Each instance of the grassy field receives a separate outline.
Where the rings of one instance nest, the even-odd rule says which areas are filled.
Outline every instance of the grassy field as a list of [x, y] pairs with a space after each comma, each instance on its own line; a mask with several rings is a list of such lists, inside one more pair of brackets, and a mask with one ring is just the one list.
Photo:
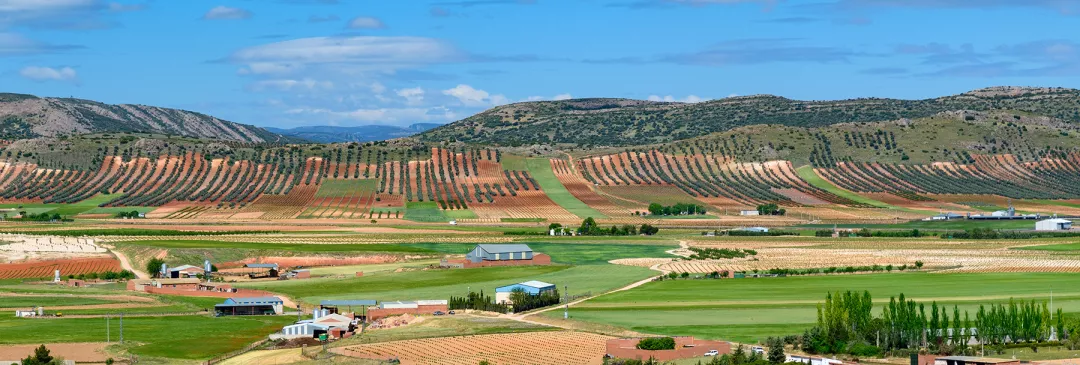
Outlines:
[[457, 210], [447, 210], [443, 212], [446, 217], [450, 219], [475, 219], [479, 217], [472, 210], [466, 209], [459, 209]]
[[137, 211], [141, 213], [147, 213], [159, 208], [157, 207], [131, 206], [125, 206], [123, 207], [96, 207], [92, 209], [82, 212], [82, 214], [114, 214], [122, 212], [126, 212]]
[[[118, 197], [122, 194], [97, 194], [93, 196], [78, 202], [67, 204], [47, 204], [27, 203], [5, 204], [0, 204], [0, 208], [19, 208], [29, 213], [39, 214], [42, 213], [56, 213], [65, 216], [72, 216], [98, 208], [99, 205]], [[138, 210], [133, 207], [125, 211]]]
[[[124, 319], [124, 340], [134, 344], [129, 351], [141, 356], [177, 359], [207, 359], [220, 354], [241, 348], [245, 345], [278, 330], [284, 325], [294, 322], [295, 316], [214, 317], [204, 316], [174, 316], [170, 317], [132, 317]], [[0, 336], [0, 344], [32, 344], [64, 342], [102, 342], [106, 340], [106, 321], [101, 318], [68, 318], [47, 320], [6, 317], [0, 318], [0, 333], [19, 334], [18, 336]], [[112, 335], [114, 341], [118, 339], [118, 324], [115, 318], [112, 322]]]
[[501, 156], [500, 161], [501, 165], [504, 170], [517, 170], [521, 171], [528, 170], [528, 167], [526, 165], [526, 158], [522, 156], [509, 154], [503, 154]]
[[4, 296], [0, 302], [0, 308], [26, 308], [45, 305], [54, 306], [91, 305], [117, 303], [117, 301], [94, 298], [84, 297], [52, 296]]
[[377, 189], [377, 180], [373, 179], [324, 179], [320, 185], [316, 193], [315, 197], [319, 198], [324, 197], [358, 196], [367, 194], [373, 192]]
[[1047, 273], [958, 274], [905, 273], [898, 274], [849, 275], [727, 280], [680, 280], [649, 283], [633, 290], [609, 294], [583, 303], [570, 311], [572, 319], [614, 325], [641, 332], [670, 335], [691, 335], [708, 338], [720, 338], [741, 341], [756, 341], [766, 336], [797, 334], [815, 322], [816, 304], [822, 301], [827, 292], [850, 290], [869, 290], [877, 303], [887, 302], [889, 297], [903, 293], [914, 300], [959, 305], [961, 310], [975, 311], [979, 304], [1006, 301], [1011, 297], [1046, 301], [1053, 286], [1055, 307], [1068, 312], [1080, 312], [1080, 278]]
[[526, 165], [531, 176], [538, 182], [542, 189], [550, 199], [571, 213], [583, 218], [591, 217], [596, 218], [608, 218], [607, 216], [590, 207], [572, 195], [562, 184], [555, 175], [548, 159], [538, 158], [531, 158], [526, 160]]
[[436, 202], [407, 202], [404, 218], [408, 220], [420, 222], [446, 222], [450, 219], [445, 215]]
[[434, 270], [376, 274], [359, 278], [295, 280], [287, 281], [235, 284], [239, 286], [257, 288], [279, 293], [310, 303], [325, 299], [372, 299], [382, 301], [404, 300], [447, 299], [452, 295], [465, 295], [469, 289], [491, 295], [496, 287], [531, 280], [538, 280], [569, 287], [572, 294], [597, 293], [613, 289], [653, 275], [652, 271], [644, 268], [614, 265], [502, 267], [469, 269]]
[[[604, 264], [611, 260], [625, 258], [654, 257], [675, 257], [664, 252], [678, 247], [675, 245], [631, 244], [620, 244], [616, 243], [606, 244], [571, 243], [529, 242], [528, 244], [535, 252], [550, 255], [554, 263], [577, 265], [585, 265]], [[470, 244], [440, 243], [407, 244], [407, 245], [434, 251], [451, 254], [464, 254], [470, 251], [476, 245]]]
[[822, 189], [839, 196], [861, 203], [883, 208], [894, 208], [885, 203], [856, 194], [838, 187], [820, 177], [809, 164], [796, 169], [798, 176], [813, 186]]
[[1080, 251], [1080, 242], [1076, 243], [1058, 244], [1045, 245], [1019, 247], [1015, 249], [1026, 250], [1051, 251]]

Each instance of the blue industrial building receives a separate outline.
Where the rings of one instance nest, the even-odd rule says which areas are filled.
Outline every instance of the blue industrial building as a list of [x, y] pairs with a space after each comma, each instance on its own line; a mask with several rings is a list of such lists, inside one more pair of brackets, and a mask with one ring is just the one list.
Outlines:
[[538, 295], [547, 292], [556, 290], [556, 285], [535, 280], [526, 282], [498, 287], [496, 289], [496, 303], [510, 303], [510, 293], [519, 290], [531, 295]]
[[478, 244], [473, 250], [466, 254], [466, 258], [471, 262], [513, 260], [531, 260], [533, 257], [533, 251], [528, 245], [522, 244]]

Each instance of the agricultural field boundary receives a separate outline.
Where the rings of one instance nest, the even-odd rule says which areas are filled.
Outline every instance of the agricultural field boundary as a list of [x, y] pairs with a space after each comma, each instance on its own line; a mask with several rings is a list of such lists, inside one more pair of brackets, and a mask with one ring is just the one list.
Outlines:
[[550, 160], [542, 158], [530, 158], [526, 160], [526, 165], [530, 174], [534, 177], [551, 200], [571, 213], [576, 215], [581, 218], [593, 217], [599, 219], [605, 219], [609, 217], [590, 207], [580, 200], [573, 196], [557, 178], [552, 170]]

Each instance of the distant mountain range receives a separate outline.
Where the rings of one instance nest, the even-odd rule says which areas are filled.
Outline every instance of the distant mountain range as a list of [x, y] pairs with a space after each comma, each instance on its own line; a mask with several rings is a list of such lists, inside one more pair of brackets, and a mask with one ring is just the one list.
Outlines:
[[428, 123], [417, 123], [406, 127], [402, 127], [382, 125], [370, 125], [350, 127], [328, 126], [308, 126], [285, 129], [268, 127], [264, 129], [271, 132], [283, 135], [321, 143], [360, 142], [378, 141], [411, 136], [440, 126], [440, 124]]
[[51, 98], [22, 94], [0, 93], [0, 139], [19, 139], [93, 133], [138, 132], [168, 134], [190, 137], [249, 142], [287, 142], [291, 139], [267, 131], [259, 127], [231, 122], [197, 112], [143, 105], [124, 104], [114, 105], [74, 98]]

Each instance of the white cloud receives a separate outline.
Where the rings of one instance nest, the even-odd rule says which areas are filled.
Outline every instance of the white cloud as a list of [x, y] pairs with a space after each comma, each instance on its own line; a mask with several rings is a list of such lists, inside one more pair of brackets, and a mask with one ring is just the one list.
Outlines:
[[376, 94], [380, 94], [384, 93], [387, 89], [384, 85], [378, 82], [373, 82], [369, 87], [372, 92]]
[[251, 89], [257, 91], [280, 91], [307, 90], [311, 91], [316, 90], [326, 90], [334, 88], [334, 84], [329, 81], [322, 81], [306, 78], [307, 79], [295, 80], [289, 79], [267, 80], [259, 81], [251, 85]]
[[251, 17], [252, 13], [246, 9], [224, 6], [218, 6], [209, 10], [203, 17], [203, 19], [208, 20], [242, 19], [247, 19]]
[[385, 27], [385, 24], [380, 20], [374, 17], [359, 16], [350, 20], [347, 26], [350, 29], [380, 29]]
[[658, 95], [650, 95], [646, 100], [652, 101], [661, 102], [659, 101], [668, 102], [695, 103], [712, 100], [708, 98], [704, 98], [694, 95], [689, 95], [682, 99], [678, 99], [671, 95], [664, 96], [662, 97]]
[[469, 85], [459, 83], [456, 87], [442, 91], [442, 94], [457, 98], [460, 102], [466, 106], [473, 107], [485, 107], [503, 105], [510, 102], [505, 96], [500, 94], [494, 95], [489, 94], [487, 91], [476, 89]]
[[386, 72], [402, 68], [416, 67], [427, 64], [459, 60], [465, 57], [453, 47], [439, 40], [421, 37], [392, 37], [357, 36], [353, 37], [317, 37], [296, 39], [240, 49], [228, 58], [233, 62], [246, 65], [253, 70], [257, 64], [264, 69], [286, 70], [302, 68], [309, 65], [335, 65], [329, 71], [341, 73], [343, 68], [376, 70]]
[[571, 99], [573, 98], [571, 94], [567, 93], [565, 93], [563, 94], [554, 95], [553, 100], [559, 101], [560, 100], [566, 100]]
[[77, 81], [77, 72], [73, 69], [69, 67], [55, 68], [45, 67], [29, 66], [20, 70], [20, 75], [25, 78], [37, 81]]
[[416, 87], [414, 88], [408, 88], [404, 89], [396, 90], [396, 94], [401, 97], [405, 99], [407, 104], [412, 105], [416, 105], [420, 104], [424, 101], [424, 97], [425, 91], [420, 87]]

